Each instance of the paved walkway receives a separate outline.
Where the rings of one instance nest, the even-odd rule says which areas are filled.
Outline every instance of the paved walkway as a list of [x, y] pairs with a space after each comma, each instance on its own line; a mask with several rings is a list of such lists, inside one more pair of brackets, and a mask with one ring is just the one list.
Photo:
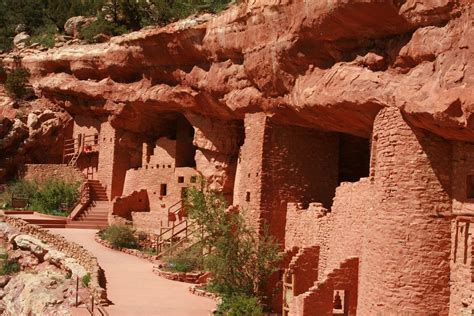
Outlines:
[[97, 230], [81, 229], [51, 229], [53, 233], [61, 234], [71, 241], [78, 243], [93, 253], [98, 259], [99, 263], [104, 270], [107, 281], [107, 288], [108, 298], [114, 304], [106, 308], [111, 316], [119, 316], [136, 315], [145, 316], [152, 315], [175, 316], [207, 316], [215, 306], [215, 302], [209, 299], [196, 296], [188, 292], [189, 284], [167, 280], [152, 273], [153, 264], [145, 260], [107, 248], [94, 241], [94, 235]]

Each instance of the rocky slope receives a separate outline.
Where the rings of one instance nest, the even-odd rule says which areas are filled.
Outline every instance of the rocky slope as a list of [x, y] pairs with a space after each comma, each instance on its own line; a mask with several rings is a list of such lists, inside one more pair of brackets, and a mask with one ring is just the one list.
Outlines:
[[[72, 114], [87, 113], [98, 116], [113, 114], [114, 126], [142, 134], [162, 113], [175, 111], [205, 115], [223, 120], [242, 119], [245, 113], [263, 111], [285, 124], [295, 124], [367, 137], [371, 133], [374, 116], [382, 107], [399, 107], [412, 123], [448, 139], [473, 140], [474, 124], [471, 118], [474, 105], [474, 48], [474, 9], [470, 0], [345, 1], [341, 0], [324, 1], [248, 0], [216, 16], [204, 15], [180, 21], [163, 28], [150, 28], [115, 38], [105, 44], [73, 46], [23, 56], [23, 64], [31, 70], [34, 89], [46, 104], [60, 106]], [[12, 55], [5, 60], [12, 62]]]
[[[0, 276], [0, 308], [2, 315], [71, 315], [71, 308], [75, 306], [76, 286], [76, 275], [80, 278], [87, 274], [86, 270], [75, 259], [67, 257], [64, 253], [59, 251], [31, 236], [22, 234], [13, 228], [4, 223], [0, 223], [0, 240], [7, 243], [8, 255], [9, 260], [16, 260], [20, 265], [21, 271], [11, 276]], [[87, 297], [88, 290], [81, 287], [81, 296]]]

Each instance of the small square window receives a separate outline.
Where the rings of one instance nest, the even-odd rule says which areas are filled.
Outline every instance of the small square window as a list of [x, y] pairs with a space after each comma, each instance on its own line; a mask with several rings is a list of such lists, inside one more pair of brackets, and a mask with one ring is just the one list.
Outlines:
[[178, 183], [184, 183], [184, 177], [182, 176], [178, 176]]
[[466, 197], [469, 199], [474, 199], [474, 175], [468, 175], [466, 179]]
[[250, 192], [248, 191], [246, 192], [246, 196], [245, 200], [248, 202], [250, 202]]
[[168, 164], [168, 168], [171, 168], [173, 166], [169, 165]]
[[195, 176], [191, 176], [190, 181], [192, 183], [196, 183], [197, 179], [197, 177]]

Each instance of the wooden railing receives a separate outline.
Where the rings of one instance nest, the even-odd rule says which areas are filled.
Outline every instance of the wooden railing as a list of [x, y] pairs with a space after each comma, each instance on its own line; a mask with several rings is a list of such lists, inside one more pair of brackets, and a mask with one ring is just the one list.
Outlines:
[[86, 179], [82, 185], [79, 199], [78, 200], [72, 210], [68, 217], [68, 220], [73, 220], [86, 208], [90, 205], [91, 201], [90, 186]]
[[75, 304], [77, 308], [79, 305], [79, 297], [85, 306], [88, 312], [93, 316], [98, 315], [107, 316], [109, 315], [105, 308], [99, 304], [96, 304], [94, 296], [92, 295], [85, 296], [79, 292], [79, 276], [77, 276], [76, 281], [76, 300]]
[[64, 141], [63, 156], [63, 163], [66, 163], [69, 157], [68, 165], [74, 166], [82, 153], [94, 152], [98, 151], [99, 141], [99, 134], [86, 135], [84, 134], [78, 134], [77, 138], [67, 139]]

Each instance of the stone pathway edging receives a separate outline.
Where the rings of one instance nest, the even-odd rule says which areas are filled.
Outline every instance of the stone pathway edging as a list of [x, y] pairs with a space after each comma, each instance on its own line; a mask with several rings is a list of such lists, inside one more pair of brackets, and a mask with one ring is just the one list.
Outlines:
[[[206, 274], [203, 272], [174, 272], [166, 271], [162, 270], [157, 267], [154, 267], [153, 272], [157, 275], [164, 278], [174, 281], [196, 284], [200, 283], [199, 281], [201, 277]], [[98, 243], [108, 248], [141, 258], [149, 261], [155, 264], [159, 264], [159, 260], [156, 257], [156, 255], [151, 255], [140, 251], [135, 249], [119, 248], [114, 247], [107, 241], [101, 238], [98, 233], [94, 236], [94, 240]], [[209, 297], [205, 295], [201, 295], [199, 296]]]
[[147, 260], [154, 264], [158, 263], [157, 255], [153, 255], [142, 252], [136, 249], [118, 248], [114, 247], [107, 241], [101, 238], [97, 232], [94, 237], [94, 240], [98, 243], [104, 246], [113, 250], [119, 251], [127, 254], [135, 256], [139, 258]]

